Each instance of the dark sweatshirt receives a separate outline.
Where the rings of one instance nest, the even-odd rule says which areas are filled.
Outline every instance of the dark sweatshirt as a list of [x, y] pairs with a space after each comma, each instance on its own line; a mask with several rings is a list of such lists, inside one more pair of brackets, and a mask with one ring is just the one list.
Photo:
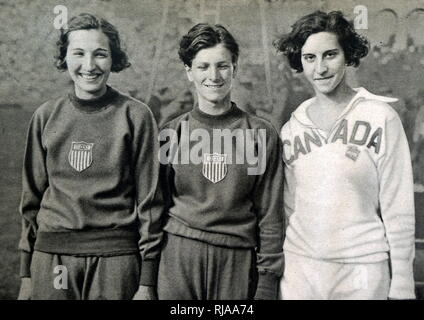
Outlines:
[[146, 105], [109, 87], [106, 94], [97, 99], [88, 101], [78, 99], [74, 93], [45, 103], [35, 111], [30, 123], [23, 166], [23, 189], [20, 209], [23, 218], [22, 231], [19, 247], [22, 251], [21, 276], [30, 276], [30, 263], [33, 250], [52, 253], [82, 256], [107, 256], [140, 253], [142, 261], [140, 285], [155, 285], [161, 236], [160, 219], [162, 208], [161, 196], [157, 194], [159, 163], [156, 155], [158, 151], [157, 127], [151, 112]]
[[[274, 298], [278, 281], [283, 271], [283, 240], [284, 236], [283, 199], [283, 170], [280, 140], [276, 131], [267, 121], [243, 112], [233, 103], [231, 109], [224, 114], [213, 116], [202, 112], [197, 106], [191, 111], [169, 122], [161, 129], [162, 151], [169, 149], [168, 159], [174, 162], [165, 167], [166, 177], [170, 195], [169, 217], [164, 230], [170, 233], [206, 242], [214, 245], [235, 248], [256, 248], [259, 278], [257, 298]], [[177, 136], [178, 145], [174, 144], [176, 158], [172, 158], [172, 149], [170, 141]], [[252, 148], [259, 160], [259, 164], [252, 161], [255, 157], [248, 159], [247, 155]], [[202, 161], [195, 163], [192, 158], [187, 165], [187, 159], [190, 152]], [[227, 130], [227, 142], [216, 134], [220, 131], [225, 137], [225, 133], [216, 129]], [[206, 142], [211, 150], [203, 149], [201, 141], [208, 140], [206, 136], [210, 136], [210, 141]], [[261, 130], [266, 138], [260, 145], [258, 135]], [[217, 139], [221, 139], [221, 148], [212, 148]], [[266, 150], [263, 160], [259, 155], [262, 145]], [[261, 167], [255, 175], [247, 170]], [[234, 138], [228, 139], [229, 134]]]

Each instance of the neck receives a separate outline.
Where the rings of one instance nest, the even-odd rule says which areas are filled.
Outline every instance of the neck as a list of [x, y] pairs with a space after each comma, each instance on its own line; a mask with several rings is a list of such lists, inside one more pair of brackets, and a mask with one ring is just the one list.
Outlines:
[[223, 100], [215, 102], [209, 101], [205, 99], [198, 95], [198, 99], [199, 109], [203, 112], [212, 115], [219, 115], [224, 113], [231, 109], [231, 97], [229, 93]]
[[316, 91], [316, 95], [317, 101], [320, 106], [339, 108], [343, 109], [346, 105], [353, 97], [357, 93], [350, 87], [346, 83], [344, 79], [332, 92], [328, 93], [324, 93]]
[[76, 86], [75, 87], [75, 94], [77, 98], [85, 100], [92, 100], [98, 98], [102, 96], [106, 93], [107, 89], [107, 86], [102, 87], [99, 91], [93, 92], [88, 92], [81, 90]]

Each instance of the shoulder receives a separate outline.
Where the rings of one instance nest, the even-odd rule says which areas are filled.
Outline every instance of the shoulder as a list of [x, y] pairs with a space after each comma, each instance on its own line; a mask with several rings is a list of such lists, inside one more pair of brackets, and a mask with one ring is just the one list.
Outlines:
[[362, 98], [358, 103], [358, 107], [360, 108], [360, 112], [365, 114], [369, 119], [373, 119], [378, 118], [384, 121], [388, 121], [396, 119], [400, 119], [398, 114], [396, 110], [388, 103], [380, 100], [366, 98]]
[[69, 99], [67, 94], [65, 94], [58, 97], [52, 98], [48, 100], [43, 103], [34, 111], [33, 116], [34, 119], [38, 119], [42, 121], [47, 121], [47, 120], [51, 115], [53, 113], [57, 110], [59, 110], [67, 104], [69, 103]]
[[313, 104], [316, 100], [316, 99], [317, 98], [313, 97], [308, 99], [303, 102], [292, 112], [290, 117], [288, 121], [284, 123], [280, 131], [280, 136], [282, 139], [286, 137], [290, 137], [291, 136], [293, 131], [302, 127], [301, 123], [298, 121], [302, 121], [306, 123], [310, 122], [309, 118], [307, 115], [307, 108]]
[[280, 136], [283, 141], [285, 137], [290, 137], [292, 132], [293, 117], [291, 117], [283, 126], [280, 131]]
[[167, 129], [175, 129], [179, 127], [181, 122], [190, 120], [189, 119], [189, 117], [190, 111], [179, 115], [163, 124], [160, 128], [160, 130]]
[[113, 88], [113, 89], [117, 94], [117, 98], [118, 104], [124, 106], [130, 110], [128, 111], [138, 114], [150, 115], [153, 116], [153, 115], [148, 105], [141, 101], [133, 97], [118, 90]]
[[147, 104], [135, 98], [121, 92], [113, 88], [117, 93], [118, 95], [116, 99], [115, 106], [119, 111], [116, 114], [117, 117], [123, 118], [130, 123], [131, 123], [135, 130], [148, 131], [154, 130], [153, 131], [157, 132], [157, 124], [153, 113]]
[[264, 129], [268, 132], [273, 133], [277, 133], [277, 131], [275, 127], [271, 124], [271, 122], [264, 118], [246, 112], [240, 109], [241, 113], [241, 117], [244, 117], [247, 121], [252, 129]]
[[379, 95], [374, 94], [370, 92], [366, 89], [362, 87], [353, 90], [357, 91], [357, 100], [353, 102], [357, 104], [356, 109], [358, 110], [371, 120], [390, 120], [398, 118], [399, 120], [398, 112], [388, 103], [395, 103], [399, 101], [397, 98]]
[[259, 135], [263, 137], [263, 134], [265, 134], [267, 144], [274, 145], [278, 145], [280, 142], [279, 134], [275, 127], [267, 120], [257, 116], [244, 112], [244, 116], [245, 116], [249, 124], [249, 128], [254, 130], [255, 132], [257, 131]]

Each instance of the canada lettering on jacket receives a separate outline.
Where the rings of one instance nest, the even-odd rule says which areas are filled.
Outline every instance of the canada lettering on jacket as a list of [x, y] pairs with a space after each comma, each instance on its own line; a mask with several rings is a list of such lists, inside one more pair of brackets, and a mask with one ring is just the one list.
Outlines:
[[[343, 119], [334, 131], [334, 134], [330, 136], [328, 140], [322, 139], [316, 131], [303, 132], [303, 136], [295, 135], [292, 141], [285, 139], [283, 140], [284, 150], [283, 157], [286, 164], [290, 164], [298, 159], [300, 154], [306, 155], [312, 151], [312, 146], [321, 147], [328, 143], [334, 143], [340, 140], [344, 145], [351, 144], [360, 146], [365, 145], [369, 149], [373, 148], [375, 153], [379, 155], [383, 134], [383, 129], [379, 127], [373, 130], [369, 122], [357, 120], [353, 126], [349, 126], [349, 123], [347, 119]], [[289, 149], [293, 150], [293, 154], [289, 154]]]

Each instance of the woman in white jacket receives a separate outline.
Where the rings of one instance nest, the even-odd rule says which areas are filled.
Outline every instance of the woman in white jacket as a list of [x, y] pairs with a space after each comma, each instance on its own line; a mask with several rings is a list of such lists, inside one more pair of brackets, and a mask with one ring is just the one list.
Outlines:
[[315, 96], [305, 101], [297, 108], [283, 128], [281, 134], [284, 146], [285, 182], [285, 210], [288, 224], [284, 246], [285, 258], [285, 272], [281, 284], [282, 299], [415, 299], [413, 273], [415, 218], [414, 213], [413, 182], [409, 148], [401, 122], [397, 114], [387, 103], [397, 99], [373, 95], [363, 88], [353, 89], [346, 83], [346, 70], [348, 66], [359, 66], [360, 60], [368, 54], [368, 41], [355, 32], [352, 24], [347, 21], [339, 11], [327, 13], [317, 11], [298, 20], [289, 32], [274, 43], [278, 50], [286, 55], [292, 68], [303, 73], [315, 91]]

